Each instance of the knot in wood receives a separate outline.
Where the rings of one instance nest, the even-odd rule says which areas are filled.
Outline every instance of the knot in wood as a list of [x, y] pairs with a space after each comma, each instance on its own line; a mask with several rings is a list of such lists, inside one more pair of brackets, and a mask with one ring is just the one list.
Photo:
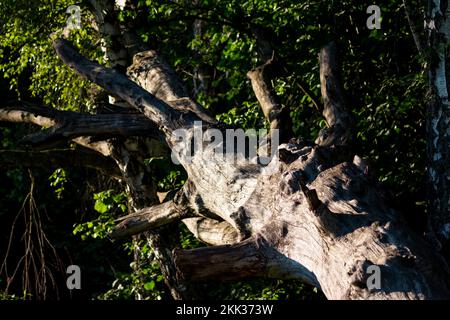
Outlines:
[[250, 237], [251, 233], [248, 227], [248, 217], [244, 208], [243, 206], [239, 207], [237, 211], [231, 214], [230, 216], [233, 220], [235, 222], [235, 226], [239, 232], [240, 240], [241, 241]]
[[298, 157], [299, 156], [294, 153], [293, 154], [290, 150], [283, 148], [278, 150], [278, 154], [279, 160], [287, 164], [289, 164], [296, 160]]
[[280, 183], [280, 189], [283, 195], [289, 196], [299, 191], [300, 189], [299, 177], [299, 173], [295, 171], [289, 171], [284, 173], [282, 179]]

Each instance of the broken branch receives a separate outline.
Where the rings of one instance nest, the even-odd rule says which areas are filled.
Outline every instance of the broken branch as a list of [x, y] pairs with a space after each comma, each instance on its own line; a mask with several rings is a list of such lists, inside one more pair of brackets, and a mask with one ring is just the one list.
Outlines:
[[282, 142], [287, 141], [292, 137], [292, 123], [289, 114], [289, 108], [283, 108], [271, 83], [274, 64], [273, 59], [269, 59], [266, 63], [247, 73], [247, 77], [251, 80], [253, 90], [260, 104], [264, 114], [270, 125], [270, 130], [280, 130], [280, 139]]
[[116, 225], [110, 235], [113, 238], [119, 238], [133, 235], [165, 225], [186, 218], [195, 216], [195, 213], [189, 205], [188, 193], [186, 192], [187, 188], [184, 188], [175, 194], [174, 198], [161, 204], [156, 205], [139, 210], [132, 214], [122, 217], [116, 221], [121, 222]]
[[346, 145], [351, 137], [351, 117], [345, 103], [343, 94], [341, 89], [339, 68], [337, 56], [337, 45], [332, 41], [319, 52], [320, 72], [321, 92], [324, 102], [323, 115], [329, 127], [321, 132], [316, 142], [321, 145]]
[[178, 276], [185, 281], [200, 282], [212, 279], [216, 281], [229, 281], [261, 276], [265, 275], [266, 263], [264, 256], [260, 250], [258, 240], [254, 238], [250, 238], [246, 240], [233, 245], [228, 245], [208, 247], [189, 250], [179, 250], [175, 249], [173, 252], [174, 261], [178, 271]]

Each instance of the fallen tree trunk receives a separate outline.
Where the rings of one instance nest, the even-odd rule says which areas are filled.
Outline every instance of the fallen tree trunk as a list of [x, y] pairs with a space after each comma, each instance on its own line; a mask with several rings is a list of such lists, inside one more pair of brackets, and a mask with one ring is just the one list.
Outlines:
[[[325, 98], [324, 115], [330, 126], [314, 144], [297, 141], [282, 145], [267, 166], [242, 160], [238, 154], [231, 157], [225, 157], [214, 149], [206, 147], [192, 155], [189, 151], [196, 129], [193, 122], [203, 120], [201, 132], [211, 128], [223, 133], [224, 127], [208, 119], [200, 109], [178, 108], [153, 96], [149, 87], [143, 90], [124, 77], [118, 78], [114, 71], [103, 68], [80, 57], [67, 43], [59, 41], [55, 46], [62, 59], [79, 73], [116, 94], [146, 115], [161, 129], [169, 146], [178, 151], [177, 157], [186, 170], [193, 188], [183, 194], [188, 200], [183, 202], [191, 220], [193, 215], [214, 221], [230, 226], [236, 230], [233, 244], [185, 251], [175, 250], [174, 257], [179, 276], [186, 281], [202, 281], [210, 278], [232, 280], [250, 276], [256, 276], [286, 279], [301, 279], [318, 287], [331, 299], [428, 299], [449, 297], [449, 276], [447, 264], [422, 238], [412, 232], [386, 203], [378, 185], [371, 179], [364, 161], [345, 152], [350, 133], [347, 127], [350, 123], [337, 81], [333, 44], [321, 53], [322, 93]], [[145, 228], [149, 229], [176, 220], [170, 205], [164, 205], [157, 210], [147, 210], [155, 213], [155, 218], [146, 220]], [[185, 139], [178, 141], [174, 134], [177, 129], [184, 129]], [[372, 270], [377, 271], [375, 285], [370, 284]], [[120, 224], [120, 232], [125, 232], [126, 221]], [[130, 222], [130, 228], [142, 231]], [[167, 218], [163, 218], [165, 206]], [[187, 218], [180, 213], [179, 219]]]
[[[331, 299], [415, 299], [448, 297], [448, 285], [442, 279], [449, 279], [445, 264], [428, 244], [411, 232], [392, 210], [388, 208], [374, 186], [364, 174], [364, 170], [352, 163], [341, 163], [319, 172], [314, 172], [316, 166], [311, 166], [324, 151], [319, 149], [301, 148], [297, 151], [298, 159], [289, 164], [278, 162], [275, 174], [259, 176], [257, 185], [244, 204], [236, 209], [250, 236], [246, 241], [246, 249], [243, 254], [242, 242], [229, 246], [193, 250], [189, 252], [175, 251], [175, 258], [180, 274], [188, 280], [221, 279], [240, 279], [245, 276], [269, 277], [287, 279], [301, 279], [322, 289], [325, 295]], [[369, 288], [367, 283], [371, 266], [379, 266], [381, 284], [379, 288]], [[224, 201], [215, 195], [204, 195], [205, 203]]]
[[[324, 99], [323, 114], [329, 127], [321, 131], [315, 143], [293, 139], [275, 149], [268, 164], [246, 157], [247, 150], [236, 151], [233, 143], [223, 141], [212, 148], [210, 139], [201, 139], [199, 149], [192, 151], [198, 134], [204, 136], [210, 132], [224, 136], [231, 128], [218, 122], [190, 98], [174, 72], [154, 51], [139, 53], [128, 73], [135, 82], [115, 70], [105, 68], [84, 58], [65, 40], [55, 40], [54, 46], [61, 59], [75, 71], [122, 99], [145, 116], [137, 115], [130, 129], [115, 116], [84, 116], [87, 124], [102, 124], [102, 128], [86, 125], [78, 127], [65, 114], [56, 119], [33, 110], [3, 110], [0, 115], [4, 121], [27, 122], [56, 127], [31, 138], [39, 143], [66, 138], [86, 146], [114, 160], [129, 189], [135, 213], [121, 219], [111, 236], [130, 236], [182, 220], [193, 234], [211, 247], [189, 250], [174, 250], [172, 256], [163, 240], [154, 237], [155, 244], [165, 249], [160, 253], [161, 261], [168, 261], [165, 274], [174, 290], [183, 292], [183, 283], [216, 279], [229, 281], [253, 277], [263, 277], [283, 279], [300, 279], [321, 289], [329, 299], [428, 299], [449, 298], [449, 269], [444, 259], [420, 236], [410, 230], [388, 203], [381, 188], [371, 176], [364, 160], [351, 153], [352, 121], [339, 84], [337, 50], [334, 44], [325, 47], [320, 54], [322, 95]], [[150, 187], [145, 185], [143, 159], [145, 150], [127, 143], [94, 142], [81, 135], [104, 135], [109, 132], [113, 135], [126, 136], [131, 135], [161, 138], [172, 150], [172, 154], [188, 173], [188, 182], [172, 199], [157, 205]], [[262, 104], [271, 100], [269, 86], [257, 85], [257, 97]], [[114, 123], [120, 123], [124, 129], [109, 130]], [[264, 107], [274, 109], [277, 105], [268, 103]], [[71, 119], [80, 119], [79, 115], [70, 115]], [[106, 147], [99, 147], [96, 143], [106, 143]], [[270, 122], [271, 112], [266, 112]], [[71, 128], [65, 135], [64, 128]]]

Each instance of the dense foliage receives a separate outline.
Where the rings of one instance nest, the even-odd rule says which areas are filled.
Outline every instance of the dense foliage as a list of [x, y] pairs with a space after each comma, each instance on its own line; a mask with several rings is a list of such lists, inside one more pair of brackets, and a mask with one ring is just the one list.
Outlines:
[[[357, 124], [357, 153], [367, 157], [375, 176], [388, 187], [407, 218], [419, 231], [425, 214], [423, 182], [425, 169], [422, 155], [425, 151], [424, 126], [426, 96], [422, 57], [417, 53], [401, 0], [379, 0], [376, 4], [382, 8], [382, 26], [380, 30], [368, 30], [366, 26], [366, 9], [374, 1], [224, 0], [181, 1], [177, 0], [140, 1], [117, 12], [117, 18], [122, 25], [132, 25], [142, 41], [162, 54], [182, 77], [193, 95], [221, 121], [247, 128], [260, 128], [267, 126], [245, 73], [261, 63], [252, 31], [257, 28], [265, 32], [282, 67], [273, 84], [282, 104], [290, 109], [296, 135], [312, 140], [325, 124], [313, 102], [320, 102], [319, 69], [317, 55], [321, 47], [334, 37], [341, 48], [342, 65], [342, 79], [348, 103]], [[76, 298], [121, 299], [165, 299], [169, 297], [152, 250], [139, 238], [123, 243], [112, 243], [105, 237], [115, 218], [128, 211], [127, 200], [123, 185], [88, 169], [63, 168], [55, 170], [0, 170], [0, 258], [5, 260], [0, 269], [0, 298], [19, 298], [68, 297], [63, 266], [73, 263], [80, 265], [83, 271], [83, 291], [71, 293]], [[74, 3], [69, 0], [18, 1], [1, 0], [0, 7], [0, 98], [4, 104], [18, 99], [60, 109], [94, 113], [99, 89], [76, 75], [59, 61], [51, 46], [51, 37], [61, 33], [68, 17], [65, 9]], [[297, 282], [254, 280], [246, 282], [223, 285], [205, 283], [207, 298], [272, 299], [316, 299], [322, 296]], [[100, 37], [93, 24], [87, 1], [82, 1], [82, 28], [72, 31], [69, 38], [84, 55], [103, 63], [107, 63], [100, 48]], [[183, 170], [170, 164], [168, 159], [148, 159], [147, 163], [158, 170], [157, 184], [160, 191], [168, 191], [180, 186], [186, 177]], [[34, 127], [3, 124], [0, 129], [2, 149], [20, 148], [17, 141]], [[34, 267], [20, 258], [25, 254], [32, 255], [40, 264], [40, 253], [45, 255], [45, 275], [23, 271]], [[41, 239], [43, 230], [47, 241], [28, 254], [23, 249], [29, 224], [32, 230], [28, 234], [31, 240]], [[181, 225], [179, 231], [180, 245], [186, 249], [201, 245]], [[410, 2], [417, 12], [420, 27], [421, 4], [415, 0]], [[202, 21], [201, 31], [194, 31], [195, 21]], [[205, 81], [200, 81], [199, 73], [207, 76]]]

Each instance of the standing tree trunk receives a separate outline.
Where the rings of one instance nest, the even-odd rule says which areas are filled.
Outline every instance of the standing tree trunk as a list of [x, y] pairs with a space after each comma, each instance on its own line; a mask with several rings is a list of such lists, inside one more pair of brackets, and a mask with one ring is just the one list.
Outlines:
[[438, 248], [444, 247], [448, 253], [450, 249], [450, 158], [449, 154], [450, 146], [450, 133], [449, 129], [450, 109], [449, 93], [450, 89], [450, 52], [449, 48], [450, 38], [450, 7], [447, 1], [429, 0], [428, 14], [426, 24], [429, 34], [429, 43], [431, 50], [429, 65], [429, 78], [431, 93], [431, 98], [428, 106], [427, 117], [427, 153], [428, 161], [427, 170], [428, 210], [431, 235], [437, 239]]

